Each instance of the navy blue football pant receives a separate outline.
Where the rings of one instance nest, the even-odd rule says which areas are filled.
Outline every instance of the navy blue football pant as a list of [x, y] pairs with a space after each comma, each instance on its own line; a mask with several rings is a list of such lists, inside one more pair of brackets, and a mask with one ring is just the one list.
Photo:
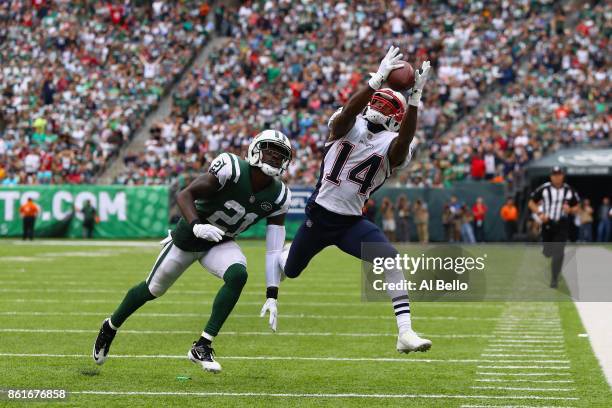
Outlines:
[[[335, 245], [344, 252], [371, 263], [374, 257], [395, 257], [398, 253], [380, 229], [373, 223], [361, 216], [351, 216], [341, 215], [331, 212], [316, 204], [309, 204], [306, 210], [307, 218], [299, 229], [291, 245], [284, 271], [285, 275], [290, 278], [296, 278], [305, 269], [312, 258], [324, 248], [331, 245]], [[368, 251], [362, 255], [362, 243], [377, 243], [375, 251]]]

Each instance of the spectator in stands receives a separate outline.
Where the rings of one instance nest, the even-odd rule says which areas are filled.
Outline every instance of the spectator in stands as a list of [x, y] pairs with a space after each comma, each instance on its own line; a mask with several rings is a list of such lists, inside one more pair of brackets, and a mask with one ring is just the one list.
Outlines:
[[458, 213], [461, 224], [460, 230], [462, 242], [472, 244], [476, 242], [472, 225], [474, 221], [474, 217], [471, 210], [467, 205], [468, 204], [463, 204], [460, 209]]
[[206, 26], [197, 19], [197, 1], [187, 0], [182, 2], [154, 2], [152, 15], [150, 2], [128, 2], [124, 5], [113, 5], [102, 2], [36, 1], [31, 5], [27, 2], [13, 2], [11, 7], [0, 7], [0, 20], [5, 21], [0, 38], [0, 58], [3, 62], [0, 72], [0, 136], [10, 148], [8, 161], [0, 152], [0, 161], [6, 161], [13, 183], [76, 183], [91, 182], [104, 168], [120, 147], [141, 124], [148, 111], [158, 103], [163, 92], [207, 38]]
[[610, 197], [604, 197], [598, 211], [597, 241], [598, 242], [607, 242], [610, 240], [610, 236], [612, 213], [612, 209], [610, 205]]
[[442, 215], [442, 222], [444, 234], [444, 242], [453, 242], [454, 238], [453, 223], [453, 214], [450, 208], [449, 204], [444, 204]]
[[474, 227], [475, 237], [477, 242], [484, 242], [484, 228], [486, 215], [488, 208], [484, 203], [482, 197], [478, 197], [475, 203], [472, 207], [472, 212], [474, 220]]
[[463, 221], [461, 205], [455, 195], [452, 195], [448, 204], [449, 209], [450, 213], [450, 237], [449, 242], [461, 242], [461, 234]]
[[429, 214], [427, 206], [421, 199], [416, 199], [413, 210], [415, 223], [419, 242], [426, 244], [429, 242]]
[[579, 236], [578, 240], [581, 242], [592, 242], [593, 214], [593, 209], [590, 204], [590, 200], [586, 197], [580, 204], [577, 215], [576, 216], [579, 220]]
[[383, 231], [386, 236], [391, 242], [395, 241], [396, 224], [395, 217], [395, 210], [394, 206], [391, 201], [388, 197], [384, 197], [381, 206], [380, 211], [381, 211]]
[[513, 241], [514, 234], [517, 232], [517, 224], [519, 215], [518, 210], [514, 202], [513, 198], [509, 197], [506, 202], [502, 207], [500, 211], [500, 216], [504, 223], [504, 227], [506, 239], [509, 242]]
[[398, 242], [410, 242], [410, 215], [411, 217], [410, 203], [405, 195], [401, 194], [398, 198], [397, 203], [397, 232], [396, 237]]
[[23, 221], [23, 232], [22, 239], [24, 240], [28, 239], [33, 240], [34, 236], [35, 223], [37, 215], [39, 214], [39, 208], [34, 202], [32, 198], [28, 198], [26, 202], [19, 207], [20, 215]]

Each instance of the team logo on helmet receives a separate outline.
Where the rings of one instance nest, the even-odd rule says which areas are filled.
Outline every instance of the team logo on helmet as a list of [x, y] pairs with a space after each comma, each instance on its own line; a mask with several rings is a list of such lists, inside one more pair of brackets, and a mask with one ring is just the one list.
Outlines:
[[[281, 176], [287, 169], [292, 157], [292, 153], [291, 144], [286, 135], [278, 131], [272, 130], [266, 130], [256, 135], [249, 146], [247, 158], [251, 166], [260, 167], [263, 172], [270, 176]], [[280, 166], [272, 165], [263, 161], [263, 152], [267, 150], [272, 150], [282, 155], [282, 160]]]
[[272, 208], [272, 204], [268, 202], [262, 202], [261, 205], [261, 209], [267, 212], [271, 210]]

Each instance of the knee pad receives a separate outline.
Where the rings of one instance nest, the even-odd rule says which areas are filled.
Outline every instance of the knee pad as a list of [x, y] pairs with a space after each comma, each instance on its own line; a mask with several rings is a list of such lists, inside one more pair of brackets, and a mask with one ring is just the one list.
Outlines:
[[244, 265], [237, 263], [232, 265], [228, 268], [224, 274], [223, 278], [226, 284], [230, 287], [237, 290], [241, 290], [247, 282], [248, 276], [246, 268]]

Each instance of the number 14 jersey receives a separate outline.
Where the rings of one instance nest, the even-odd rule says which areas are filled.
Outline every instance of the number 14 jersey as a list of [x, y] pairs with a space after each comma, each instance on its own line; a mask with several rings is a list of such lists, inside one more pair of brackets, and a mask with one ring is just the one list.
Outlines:
[[[368, 130], [367, 121], [359, 114], [352, 129], [342, 138], [325, 144], [325, 152], [321, 167], [319, 179], [316, 188], [308, 202], [313, 201], [328, 210], [338, 214], [347, 215], [361, 215], [365, 200], [377, 189], [381, 186], [394, 170], [390, 165], [387, 155], [391, 143], [399, 134], [395, 132], [383, 131], [374, 134]], [[402, 168], [406, 166], [411, 158], [417, 143], [415, 138], [410, 145], [409, 152], [404, 162], [396, 168]]]

